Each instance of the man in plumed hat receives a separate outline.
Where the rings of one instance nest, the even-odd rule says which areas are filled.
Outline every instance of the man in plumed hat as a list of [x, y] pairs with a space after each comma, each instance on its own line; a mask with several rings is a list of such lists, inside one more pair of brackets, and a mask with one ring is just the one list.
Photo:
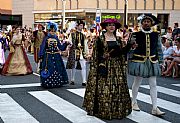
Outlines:
[[34, 44], [34, 60], [37, 65], [37, 73], [39, 73], [39, 62], [38, 55], [41, 43], [42, 43], [43, 39], [46, 35], [46, 32], [42, 30], [44, 30], [44, 26], [42, 24], [38, 24], [38, 30], [35, 30], [33, 33], [32, 41]]
[[151, 14], [143, 14], [142, 16], [138, 17], [138, 21], [139, 20], [141, 24], [140, 31], [132, 33], [132, 34], [129, 39], [129, 41], [134, 42], [138, 45], [137, 46], [129, 63], [128, 68], [128, 74], [134, 76], [134, 81], [132, 87], [132, 106], [133, 110], [140, 111], [140, 109], [137, 103], [136, 99], [138, 94], [138, 90], [143, 78], [147, 78], [149, 82], [150, 88], [150, 94], [153, 108], [152, 109], [152, 114], [155, 115], [160, 116], [165, 114], [165, 112], [160, 111], [160, 110], [157, 106], [157, 93], [156, 80], [156, 76], [162, 75], [161, 74], [160, 66], [163, 62], [162, 49], [161, 39], [158, 32], [155, 32], [150, 28], [158, 24], [159, 22], [157, 18]]
[[77, 21], [76, 32], [71, 33], [68, 40], [69, 40], [69, 41], [71, 45], [69, 52], [69, 55], [67, 63], [66, 68], [71, 70], [71, 77], [69, 77], [71, 82], [69, 83], [72, 85], [76, 84], [74, 83], [75, 77], [75, 68], [78, 69], [80, 69], [82, 74], [82, 80], [83, 78], [82, 86], [86, 86], [86, 58], [87, 42], [85, 40], [85, 36], [82, 32], [83, 27], [84, 29], [85, 23], [81, 20], [79, 20]]

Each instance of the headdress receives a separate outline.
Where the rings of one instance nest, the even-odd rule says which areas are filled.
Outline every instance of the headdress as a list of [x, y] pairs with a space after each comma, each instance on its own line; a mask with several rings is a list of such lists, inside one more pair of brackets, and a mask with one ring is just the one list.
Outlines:
[[76, 28], [76, 24], [77, 25], [75, 21], [72, 21], [68, 23], [68, 28], [66, 32], [69, 33], [70, 33], [71, 30]]
[[105, 29], [108, 23], [114, 23], [117, 30], [118, 29], [122, 26], [121, 25], [118, 20], [109, 18], [110, 19], [106, 19], [102, 22], [100, 23], [102, 24], [100, 24], [103, 29]]
[[142, 25], [142, 22], [146, 19], [147, 19], [151, 20], [152, 24], [152, 26], [154, 26], [160, 23], [160, 22], [154, 15], [150, 14], [144, 14], [140, 16], [137, 18], [138, 22], [139, 20]]
[[56, 32], [58, 29], [58, 25], [54, 22], [50, 22], [52, 21], [48, 22], [47, 27], [48, 30], [50, 30], [54, 29]]

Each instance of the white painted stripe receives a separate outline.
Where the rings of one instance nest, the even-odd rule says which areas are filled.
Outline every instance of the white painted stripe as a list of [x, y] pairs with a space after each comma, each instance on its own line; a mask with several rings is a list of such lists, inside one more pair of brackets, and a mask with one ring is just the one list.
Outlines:
[[171, 122], [164, 120], [160, 118], [147, 113], [142, 111], [143, 110], [139, 111], [132, 111], [132, 113], [131, 114], [127, 116], [127, 118], [139, 123], [171, 123]]
[[[174, 112], [178, 114], [180, 114], [180, 105], [172, 102], [161, 99], [158, 98], [157, 101], [158, 106], [160, 107], [168, 110]], [[139, 92], [138, 95], [137, 99], [146, 103], [152, 104], [151, 101], [150, 96]], [[131, 98], [132, 96], [132, 92], [130, 89], [129, 93], [130, 91]]]
[[32, 95], [39, 100], [53, 109], [57, 112], [59, 113], [69, 120], [74, 123], [105, 123], [105, 122], [97, 118], [92, 116], [88, 116], [86, 112], [83, 110], [74, 105], [59, 97], [47, 91], [36, 91], [34, 92], [28, 92]]
[[[165, 87], [157, 86], [157, 91], [165, 94], [173, 96], [178, 97], [180, 98], [180, 91], [178, 91], [166, 88]], [[150, 89], [149, 85], [142, 85], [141, 87], [143, 88]]]
[[4, 123], [40, 123], [33, 117], [24, 109], [9, 96], [8, 94], [4, 93], [0, 93], [0, 116]]
[[172, 85], [180, 87], [180, 84], [172, 84]]
[[37, 73], [35, 73], [33, 72], [34, 75], [39, 76], [41, 76]]
[[28, 84], [20, 84], [6, 85], [0, 85], [0, 88], [14, 88], [27, 87], [31, 87], [40, 86], [40, 83], [32, 83]]
[[[139, 123], [171, 123], [167, 121], [152, 115], [142, 111], [138, 112], [139, 111], [132, 111], [132, 112], [131, 114], [127, 116], [127, 118]], [[82, 96], [80, 97], [84, 97], [85, 91], [85, 89], [83, 88], [79, 89], [66, 89], [69, 91], [76, 94], [77, 95]]]

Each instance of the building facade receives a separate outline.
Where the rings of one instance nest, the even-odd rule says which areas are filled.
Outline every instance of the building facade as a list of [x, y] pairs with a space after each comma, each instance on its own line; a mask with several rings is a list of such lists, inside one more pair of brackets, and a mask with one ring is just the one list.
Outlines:
[[7, 1], [3, 0], [0, 0], [0, 14], [11, 14], [12, 12], [12, 1], [10, 0], [5, 0]]
[[12, 15], [12, 0], [0, 0], [0, 29], [1, 29], [5, 28], [4, 29], [9, 25], [22, 25], [22, 18], [21, 14], [19, 15], [15, 14], [17, 15]]
[[[125, 0], [90, 0], [92, 1], [86, 0], [64, 0], [66, 2], [65, 9], [65, 13], [66, 19], [71, 20], [81, 19], [86, 20], [86, 25], [91, 25], [96, 18], [96, 12], [97, 8], [101, 10], [101, 20], [105, 19], [106, 18], [116, 18], [123, 24]], [[151, 13], [158, 17], [158, 18], [161, 22], [161, 28], [167, 28], [168, 26], [172, 26], [173, 28], [173, 23], [176, 22], [180, 22], [180, 0], [127, 0], [128, 2], [127, 12], [128, 14], [128, 20], [127, 18], [128, 25], [133, 26], [137, 24], [137, 17], [143, 13]], [[62, 18], [62, 2], [63, 0], [13, 0], [12, 9], [12, 14], [22, 14], [23, 25], [32, 26], [33, 23], [44, 22], [48, 21], [49, 20], [54, 20], [58, 22], [60, 22]]]

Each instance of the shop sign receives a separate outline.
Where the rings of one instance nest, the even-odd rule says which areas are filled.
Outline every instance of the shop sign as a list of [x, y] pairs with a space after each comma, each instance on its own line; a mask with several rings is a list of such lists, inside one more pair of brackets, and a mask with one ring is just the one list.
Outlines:
[[116, 19], [120, 19], [122, 17], [119, 15], [104, 15], [103, 14], [102, 19], [109, 19], [107, 18]]
[[100, 9], [96, 9], [96, 23], [101, 23], [101, 10]]

